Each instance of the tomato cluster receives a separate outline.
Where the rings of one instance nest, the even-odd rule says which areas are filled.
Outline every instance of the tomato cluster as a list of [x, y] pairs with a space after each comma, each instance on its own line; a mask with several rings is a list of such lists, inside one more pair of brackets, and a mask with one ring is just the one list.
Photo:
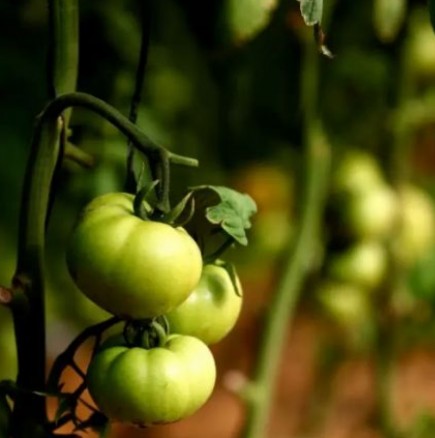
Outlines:
[[384, 289], [391, 254], [401, 267], [408, 268], [428, 251], [435, 237], [435, 216], [430, 198], [420, 189], [409, 185], [395, 189], [388, 184], [374, 156], [362, 151], [352, 150], [347, 152], [338, 161], [334, 169], [326, 217], [327, 247], [322, 280], [317, 291], [317, 298], [324, 310], [336, 321], [350, 331], [365, 336], [373, 319], [373, 307], [378, 296], [375, 292]]
[[128, 422], [139, 425], [148, 425], [175, 421], [193, 413], [205, 403], [212, 393], [216, 376], [215, 362], [207, 344], [216, 343], [226, 336], [236, 323], [242, 304], [241, 285], [234, 270], [221, 260], [211, 260], [203, 265], [204, 255], [197, 243], [184, 228], [158, 220], [139, 217], [134, 207], [135, 196], [125, 193], [109, 193], [92, 200], [83, 211], [73, 231], [66, 255], [67, 265], [73, 279], [80, 290], [97, 305], [130, 324], [137, 321], [142, 328], [132, 341], [121, 335], [103, 345], [91, 360], [87, 375], [88, 389], [98, 407], [111, 420]]

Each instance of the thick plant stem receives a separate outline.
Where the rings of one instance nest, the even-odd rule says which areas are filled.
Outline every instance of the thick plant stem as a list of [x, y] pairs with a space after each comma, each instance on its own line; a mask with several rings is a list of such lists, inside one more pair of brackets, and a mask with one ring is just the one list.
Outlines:
[[[49, 207], [51, 183], [58, 162], [61, 136], [66, 131], [71, 111], [63, 113], [63, 121], [57, 116], [39, 132], [35, 134], [25, 178], [20, 217], [19, 251], [17, 267], [13, 280], [13, 292], [11, 306], [13, 316], [17, 349], [18, 367], [17, 385], [23, 391], [18, 391], [14, 404], [12, 427], [12, 437], [17, 438], [47, 437], [43, 427], [46, 422], [45, 398], [35, 393], [45, 391], [45, 320], [44, 297], [44, 251], [45, 231]], [[75, 90], [78, 70], [78, 0], [48, 0], [50, 26], [49, 45], [49, 57], [50, 93], [53, 97]]]
[[[54, 98], [60, 95], [76, 91], [76, 86], [78, 74], [79, 52], [79, 13], [78, 0], [49, 0], [48, 4], [49, 8], [50, 40], [49, 38], [49, 66], [48, 70], [50, 77], [49, 81], [50, 87], [50, 96]], [[67, 110], [64, 114], [65, 124], [65, 129], [68, 129], [69, 120], [71, 115], [71, 110]]]
[[247, 417], [244, 429], [240, 435], [244, 438], [262, 438], [266, 436], [266, 431], [274, 390], [274, 383], [286, 333], [286, 329], [294, 314], [304, 278], [309, 271], [313, 261], [315, 249], [318, 239], [319, 220], [321, 216], [326, 195], [327, 180], [329, 173], [329, 150], [325, 142], [316, 116], [317, 98], [317, 69], [318, 55], [313, 44], [307, 44], [306, 57], [302, 74], [302, 102], [304, 114], [304, 133], [306, 169], [305, 195], [298, 236], [293, 248], [289, 252], [286, 268], [267, 312], [257, 360], [257, 365], [252, 385], [252, 391], [248, 391], [247, 408]]
[[[79, 56], [79, 5], [78, 0], [48, 0], [49, 22], [48, 78], [50, 99], [53, 99], [63, 94], [75, 92], [78, 78]], [[65, 157], [70, 159], [85, 167], [92, 167], [93, 161], [91, 156], [78, 148], [72, 143], [65, 141]], [[64, 129], [63, 138], [66, 139], [72, 113], [72, 109], [67, 109], [62, 116], [64, 120]]]
[[17, 348], [18, 366], [17, 386], [23, 390], [18, 393], [14, 405], [12, 434], [14, 438], [30, 438], [44, 436], [42, 426], [46, 421], [45, 398], [31, 391], [44, 391], [45, 383], [45, 321], [44, 298], [44, 248], [46, 221], [51, 183], [58, 158], [59, 148], [59, 136], [62, 129], [60, 119], [56, 118], [49, 124], [34, 138], [25, 178], [20, 217], [19, 249], [17, 266], [13, 281], [13, 299], [11, 305], [13, 315]]

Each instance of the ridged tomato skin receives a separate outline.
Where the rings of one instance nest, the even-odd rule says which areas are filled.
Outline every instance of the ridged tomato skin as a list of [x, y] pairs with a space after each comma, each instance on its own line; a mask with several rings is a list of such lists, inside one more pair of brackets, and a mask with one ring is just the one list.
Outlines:
[[144, 426], [174, 422], [192, 414], [200, 408], [212, 394], [216, 378], [216, 369], [213, 355], [205, 344], [196, 338], [180, 335], [170, 335], [162, 346], [149, 349], [138, 347], [129, 347], [125, 345], [109, 346], [98, 351], [90, 363], [87, 373], [87, 382], [89, 391], [100, 410], [111, 420]]
[[202, 267], [202, 257], [198, 246], [183, 228], [176, 228], [164, 223], [142, 219], [134, 215], [133, 206], [133, 195], [122, 193], [109, 193], [95, 199], [85, 208], [74, 229], [67, 249], [66, 258], [69, 271], [79, 289], [89, 298], [104, 309], [113, 314], [124, 318], [139, 319], [152, 317], [164, 314], [184, 301], [197, 284], [200, 278]]
[[241, 286], [238, 278], [236, 276], [237, 291], [227, 270], [222, 266], [215, 264], [208, 264], [204, 266], [199, 283], [185, 301], [166, 315], [172, 332], [198, 337], [208, 345], [217, 343], [225, 337], [233, 328], [239, 316], [242, 305]]

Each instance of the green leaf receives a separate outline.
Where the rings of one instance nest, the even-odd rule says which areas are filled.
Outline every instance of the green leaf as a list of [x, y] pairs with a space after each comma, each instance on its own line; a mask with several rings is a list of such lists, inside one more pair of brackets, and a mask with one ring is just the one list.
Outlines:
[[202, 209], [205, 213], [205, 217], [209, 223], [222, 229], [238, 243], [245, 246], [248, 242], [245, 230], [251, 227], [250, 217], [257, 211], [256, 204], [250, 196], [222, 186], [200, 186], [192, 189], [197, 209]]
[[323, 11], [323, 0], [298, 0], [300, 3], [300, 8], [302, 16], [306, 25], [311, 26], [321, 23]]
[[397, 36], [405, 20], [407, 8], [407, 0], [375, 0], [374, 6], [373, 21], [375, 32], [380, 40], [384, 42], [392, 42]]
[[432, 26], [432, 27], [435, 32], [435, 0], [428, 0], [428, 4], [430, 19]]
[[[185, 228], [196, 241], [201, 249], [202, 254], [205, 261], [210, 262], [215, 260], [231, 245], [235, 242], [243, 245], [247, 245], [248, 241], [245, 231], [251, 227], [250, 217], [257, 211], [256, 205], [251, 197], [226, 187], [218, 186], [199, 186], [191, 189], [190, 195], [194, 203], [194, 211], [189, 222], [186, 223]], [[188, 203], [186, 208], [191, 208], [191, 203]]]
[[233, 39], [239, 42], [243, 42], [252, 38], [262, 30], [269, 24], [273, 12], [277, 6], [279, 0], [226, 0], [225, 7], [226, 16]]

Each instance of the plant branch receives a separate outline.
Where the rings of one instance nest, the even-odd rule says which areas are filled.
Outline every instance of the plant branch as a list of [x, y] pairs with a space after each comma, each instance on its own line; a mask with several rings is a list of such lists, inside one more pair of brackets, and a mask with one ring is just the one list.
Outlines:
[[263, 330], [252, 387], [252, 391], [247, 399], [247, 419], [241, 436], [245, 438], [259, 438], [265, 436], [266, 429], [272, 401], [274, 384], [287, 328], [294, 314], [304, 279], [311, 268], [314, 257], [315, 246], [318, 242], [319, 223], [326, 195], [327, 180], [329, 173], [329, 149], [324, 139], [316, 113], [317, 107], [317, 72], [318, 54], [312, 43], [307, 42], [304, 64], [302, 74], [302, 100], [304, 119], [303, 123], [306, 167], [306, 173], [305, 196], [297, 240], [289, 251], [283, 274], [266, 315]]
[[44, 131], [50, 131], [54, 122], [62, 113], [66, 109], [72, 107], [80, 107], [88, 109], [98, 114], [103, 117], [118, 129], [131, 140], [132, 144], [141, 152], [153, 163], [157, 163], [155, 167], [163, 170], [159, 175], [162, 179], [159, 185], [159, 201], [157, 207], [164, 212], [168, 211], [169, 207], [169, 184], [168, 171], [170, 163], [188, 166], [197, 166], [199, 162], [195, 159], [175, 154], [155, 143], [135, 125], [117, 110], [105, 102], [89, 94], [76, 92], [62, 95], [50, 102], [38, 118], [35, 128], [35, 143], [39, 142], [41, 138], [46, 135]]
[[[79, 13], [78, 0], [49, 0], [48, 3], [50, 33], [49, 38], [48, 70], [49, 76], [50, 96], [54, 98], [62, 94], [73, 92], [76, 90], [76, 86], [78, 74], [79, 52]], [[64, 115], [65, 123], [64, 128], [68, 129], [69, 120], [71, 115], [71, 111], [66, 111]]]
[[[151, 0], [143, 0], [140, 5], [141, 9], [141, 26], [142, 32], [141, 43], [135, 81], [135, 86], [133, 94], [128, 118], [132, 123], [136, 123], [139, 107], [143, 93], [145, 73], [148, 61], [149, 44], [150, 38], [151, 16]], [[134, 171], [134, 148], [130, 141], [128, 142], [127, 161], [127, 170], [125, 188], [127, 192], [136, 192], [137, 188], [137, 184]]]
[[25, 390], [15, 399], [12, 421], [12, 437], [17, 438], [33, 438], [44, 436], [42, 425], [46, 422], [45, 399], [33, 391], [44, 392], [45, 382], [45, 319], [44, 296], [44, 252], [45, 232], [51, 183], [58, 160], [62, 122], [56, 118], [41, 134], [41, 138], [35, 135], [27, 166], [21, 204], [18, 242], [18, 262], [12, 284], [13, 297], [10, 305], [12, 309], [17, 349], [18, 367], [17, 386]]
[[90, 169], [94, 167], [95, 163], [95, 159], [91, 155], [79, 148], [72, 144], [73, 143], [66, 142], [65, 147], [64, 153], [64, 157], [76, 163], [85, 168]]
[[62, 374], [65, 368], [70, 365], [73, 360], [75, 354], [82, 344], [92, 337], [96, 337], [97, 342], [104, 331], [121, 321], [118, 317], [114, 316], [104, 321], [89, 327], [82, 331], [70, 344], [62, 354], [58, 355], [51, 369], [48, 379], [47, 386], [49, 391], [57, 391], [59, 382]]

